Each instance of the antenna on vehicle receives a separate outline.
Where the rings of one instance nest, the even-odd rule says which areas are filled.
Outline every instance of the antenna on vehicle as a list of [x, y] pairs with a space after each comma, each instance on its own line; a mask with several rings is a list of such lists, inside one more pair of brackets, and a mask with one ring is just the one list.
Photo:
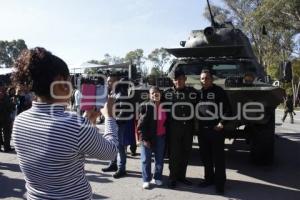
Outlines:
[[209, 1], [210, 0], [207, 0], [207, 3], [209, 11], [210, 14], [212, 27], [218, 27], [218, 24], [215, 22], [214, 17], [212, 13], [211, 8]]

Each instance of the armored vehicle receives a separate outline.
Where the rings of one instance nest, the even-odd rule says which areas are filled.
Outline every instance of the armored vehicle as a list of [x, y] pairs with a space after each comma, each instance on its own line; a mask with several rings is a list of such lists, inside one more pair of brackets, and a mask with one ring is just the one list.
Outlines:
[[208, 27], [203, 30], [193, 30], [186, 41], [181, 41], [180, 44], [183, 48], [165, 49], [177, 58], [172, 64], [169, 69], [169, 76], [178, 68], [181, 68], [185, 73], [187, 77], [187, 85], [194, 86], [197, 90], [201, 88], [199, 79], [199, 75], [203, 69], [208, 69], [212, 71], [215, 84], [219, 85], [227, 92], [233, 113], [234, 119], [229, 121], [225, 128], [227, 138], [245, 138], [250, 147], [251, 157], [255, 162], [264, 164], [271, 163], [273, 159], [274, 149], [275, 117], [275, 108], [282, 102], [284, 94], [284, 90], [278, 87], [272, 86], [267, 77], [263, 67], [259, 63], [253, 52], [250, 42], [246, 35], [240, 30], [234, 27], [231, 23], [217, 24], [212, 17], [212, 26]]

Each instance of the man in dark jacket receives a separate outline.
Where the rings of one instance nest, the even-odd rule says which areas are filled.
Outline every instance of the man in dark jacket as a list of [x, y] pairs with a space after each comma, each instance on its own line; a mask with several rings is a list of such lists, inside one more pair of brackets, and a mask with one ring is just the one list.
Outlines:
[[284, 115], [282, 119], [282, 122], [284, 122], [287, 116], [288, 113], [290, 116], [290, 123], [294, 123], [293, 114], [295, 114], [294, 112], [294, 108], [292, 95], [288, 95], [284, 103]]
[[196, 102], [197, 104], [198, 92], [192, 87], [185, 86], [186, 78], [185, 74], [183, 70], [176, 68], [172, 76], [174, 87], [169, 89], [165, 91], [163, 96], [165, 101], [166, 102], [170, 103], [169, 111], [167, 119], [167, 132], [169, 156], [169, 170], [170, 168], [169, 182], [168, 186], [171, 188], [176, 188], [176, 182], [178, 181], [191, 186], [192, 183], [186, 179], [186, 173], [189, 157], [192, 147], [192, 143], [195, 125], [194, 114], [194, 109]]
[[199, 127], [200, 131], [198, 139], [200, 147], [205, 173], [205, 181], [201, 182], [199, 186], [204, 187], [215, 184], [217, 193], [224, 194], [224, 186], [226, 178], [225, 167], [225, 161], [224, 142], [225, 138], [224, 133], [224, 127], [225, 121], [223, 116], [228, 117], [230, 116], [230, 106], [228, 98], [226, 92], [220, 87], [214, 84], [213, 83], [213, 78], [211, 72], [208, 70], [203, 70], [200, 75], [200, 81], [202, 85], [202, 88], [199, 95], [200, 101], [197, 106], [197, 109], [199, 113], [198, 120], [199, 118]]
[[[108, 167], [102, 169], [103, 172], [117, 171], [113, 175], [114, 178], [120, 178], [126, 176], [126, 151], [127, 143], [129, 139], [130, 133], [128, 135], [129, 127], [133, 121], [132, 122], [133, 114], [133, 110], [129, 112], [130, 108], [130, 102], [128, 96], [128, 89], [125, 83], [122, 83], [122, 80], [120, 80], [118, 75], [113, 74], [107, 77], [108, 90], [109, 94], [113, 96], [116, 100], [115, 105], [115, 117], [117, 121], [118, 127], [118, 132], [119, 144], [118, 148], [119, 152], [118, 151], [118, 156], [115, 160], [111, 161]], [[132, 131], [132, 138], [134, 138], [134, 134]], [[133, 132], [133, 127], [132, 130]]]
[[13, 150], [10, 145], [11, 133], [11, 126], [12, 120], [11, 115], [14, 109], [14, 105], [10, 99], [9, 96], [6, 95], [5, 87], [4, 86], [0, 86], [0, 151], [2, 143], [4, 147], [4, 152], [8, 152], [13, 151]]

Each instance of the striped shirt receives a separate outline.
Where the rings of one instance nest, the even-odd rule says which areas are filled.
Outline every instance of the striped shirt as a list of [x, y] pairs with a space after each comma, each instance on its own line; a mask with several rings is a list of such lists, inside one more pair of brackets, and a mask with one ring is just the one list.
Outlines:
[[117, 154], [117, 148], [118, 142], [116, 121], [112, 118], [108, 118], [105, 123], [105, 132], [103, 136], [99, 133], [97, 128], [93, 127], [87, 119], [65, 112], [63, 105], [57, 105], [34, 102], [32, 108], [20, 114], [15, 120], [13, 130], [13, 140], [20, 166], [25, 178], [28, 199], [92, 199], [92, 192], [84, 171], [84, 162], [85, 154], [104, 160], [113, 160]]

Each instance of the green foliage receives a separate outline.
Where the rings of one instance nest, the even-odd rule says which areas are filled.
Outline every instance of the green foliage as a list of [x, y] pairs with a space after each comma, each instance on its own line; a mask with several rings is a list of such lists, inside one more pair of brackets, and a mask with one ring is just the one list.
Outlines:
[[158, 77], [159, 76], [162, 74], [158, 66], [153, 66], [155, 67], [152, 67], [150, 74], [152, 76]]
[[118, 64], [123, 63], [125, 62], [124, 58], [116, 56], [111, 56], [111, 55], [107, 53], [104, 55], [104, 59], [102, 61], [103, 63], [114, 64]]
[[[99, 68], [95, 67], [93, 68], [86, 68], [84, 71], [84, 73], [89, 74], [97, 74], [97, 72]], [[102, 63], [104, 62], [95, 60], [89, 60], [91, 61], [86, 61], [89, 63], [99, 65], [106, 65]]]
[[148, 59], [152, 62], [153, 62], [155, 67], [154, 66], [155, 71], [157, 68], [161, 70], [162, 73], [164, 70], [164, 66], [170, 62], [171, 56], [164, 48], [156, 48], [148, 55]]
[[99, 64], [104, 65], [109, 65], [109, 63], [105, 60], [101, 60], [100, 59]]
[[280, 70], [279, 65], [277, 65], [273, 63], [269, 65], [268, 64], [267, 70], [267, 74], [270, 75], [273, 80], [279, 80], [280, 76], [279, 78], [280, 74]]
[[99, 68], [86, 68], [84, 71], [85, 74], [91, 74], [89, 75], [93, 74], [97, 74], [97, 69]]
[[293, 31], [294, 33], [295, 34], [300, 32], [300, 1], [298, 0], [287, 0], [283, 1], [273, 0], [263, 0], [265, 1], [261, 1], [261, 3], [258, 9], [256, 10], [255, 15], [257, 19], [260, 19], [260, 22], [266, 24], [276, 28], [281, 28], [287, 30]]
[[[233, 21], [230, 11], [226, 9], [216, 6], [211, 4], [210, 6], [211, 8], [212, 14], [214, 18], [214, 21], [218, 23], [219, 24], [221, 24], [227, 21]], [[208, 6], [206, 6], [203, 16], [210, 21], [211, 21], [211, 18]]]
[[7, 68], [12, 67], [14, 62], [15, 62], [22, 50], [27, 49], [27, 45], [26, 45], [24, 40], [20, 39], [19, 40], [7, 41], [0, 41], [0, 66], [7, 67]]
[[125, 62], [128, 62], [133, 64], [137, 66], [137, 73], [139, 73], [144, 77], [146, 76], [148, 72], [148, 68], [144, 65], [146, 60], [145, 56], [144, 58], [144, 53], [143, 49], [137, 49], [132, 51], [131, 51], [126, 54], [125, 59], [124, 57]]
[[129, 62], [138, 66], [139, 67], [141, 67], [142, 63], [143, 65], [145, 61], [143, 60], [145, 59], [143, 53], [144, 55], [144, 53], [143, 49], [136, 49], [136, 50], [128, 52], [125, 57], [125, 59], [124, 57], [125, 62]]
[[296, 59], [292, 61], [293, 77], [293, 78], [295, 82], [299, 82], [300, 80], [300, 59]]
[[101, 61], [94, 60], [90, 60], [89, 62], [88, 60], [88, 63], [95, 64], [99, 64], [100, 66], [101, 62]]
[[[299, 51], [299, 45], [296, 46], [295, 35], [300, 32], [300, 23], [299, 0], [289, 0], [285, 1], [271, 0], [223, 0], [227, 7], [227, 8], [215, 6], [211, 6], [214, 17], [215, 15], [215, 20], [219, 23], [230, 20], [234, 23], [235, 27], [241, 29], [247, 36], [253, 48], [253, 50], [259, 61], [266, 69], [267, 73], [275, 79], [279, 79], [279, 64], [284, 60], [291, 58], [295, 53]], [[204, 14], [210, 21], [210, 18], [207, 7]], [[263, 28], [267, 31], [263, 33]]]

